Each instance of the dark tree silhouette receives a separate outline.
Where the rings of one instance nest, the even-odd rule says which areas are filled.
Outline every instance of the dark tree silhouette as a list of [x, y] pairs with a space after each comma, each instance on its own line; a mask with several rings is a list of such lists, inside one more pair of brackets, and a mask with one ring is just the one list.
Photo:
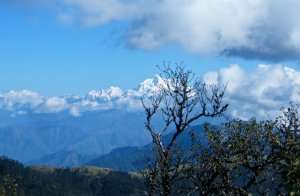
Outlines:
[[[178, 138], [187, 128], [199, 119], [203, 117], [215, 117], [222, 114], [227, 109], [228, 105], [223, 103], [225, 88], [220, 89], [216, 86], [210, 86], [204, 83], [190, 71], [179, 65], [174, 68], [166, 66], [162, 69], [160, 76], [162, 81], [158, 88], [151, 96], [145, 97], [141, 100], [146, 114], [146, 119], [145, 126], [148, 132], [151, 134], [154, 147], [155, 159], [152, 167], [147, 170], [146, 175], [149, 188], [149, 195], [156, 194], [167, 196], [172, 194], [175, 182], [179, 176], [179, 172], [183, 169], [184, 165], [183, 161], [184, 159], [175, 152], [175, 145]], [[161, 116], [164, 120], [163, 126], [159, 128], [153, 126], [153, 119], [158, 116]], [[172, 134], [171, 138], [167, 141], [162, 141], [162, 136], [171, 129], [175, 130]]]
[[202, 146], [196, 143], [192, 153], [189, 164], [183, 172], [190, 186], [185, 191], [185, 195], [191, 194], [206, 195], [300, 195], [300, 137], [299, 128], [300, 124], [298, 115], [299, 107], [292, 103], [289, 107], [282, 109], [282, 114], [273, 121], [257, 121], [253, 119], [247, 121], [237, 120], [233, 120], [220, 127], [207, 126], [205, 131], [208, 138], [208, 146]]
[[282, 108], [282, 114], [277, 118], [275, 122], [276, 130], [272, 138], [272, 143], [275, 153], [275, 157], [278, 161], [278, 170], [283, 178], [282, 182], [282, 186], [292, 195], [300, 195], [300, 126], [299, 105], [293, 104], [295, 103], [290, 103], [290, 106], [286, 108]]

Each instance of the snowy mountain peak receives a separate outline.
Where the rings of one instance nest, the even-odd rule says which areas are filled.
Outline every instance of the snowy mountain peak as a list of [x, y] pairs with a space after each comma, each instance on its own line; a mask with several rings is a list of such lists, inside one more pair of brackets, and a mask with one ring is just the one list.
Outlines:
[[93, 100], [102, 99], [109, 101], [109, 100], [118, 98], [122, 97], [124, 93], [122, 89], [119, 87], [113, 86], [107, 89], [97, 90], [93, 90], [88, 93], [86, 97]]
[[145, 94], [152, 93], [156, 91], [162, 86], [163, 86], [165, 82], [164, 81], [159, 75], [156, 75], [152, 78], [150, 78], [145, 80], [139, 84], [138, 90], [141, 94]]
[[74, 116], [80, 116], [80, 113], [88, 111], [115, 109], [133, 109], [135, 110], [141, 108], [140, 97], [146, 94], [150, 94], [156, 91], [164, 82], [162, 78], [158, 75], [153, 76], [155, 77], [144, 80], [136, 89], [124, 91], [119, 87], [115, 86], [112, 86], [106, 89], [92, 90], [85, 95], [87, 96], [66, 96], [48, 97], [40, 95], [39, 93], [28, 90], [12, 91], [4, 93], [0, 93], [0, 109], [10, 111], [14, 116], [19, 114], [22, 110], [22, 114], [28, 112], [28, 111], [36, 113], [55, 113], [67, 111]]

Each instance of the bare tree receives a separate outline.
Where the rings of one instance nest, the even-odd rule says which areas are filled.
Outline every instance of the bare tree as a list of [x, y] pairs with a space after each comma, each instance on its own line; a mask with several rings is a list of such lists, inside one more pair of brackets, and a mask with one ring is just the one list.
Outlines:
[[[184, 166], [183, 158], [175, 151], [176, 142], [179, 136], [191, 125], [199, 119], [203, 117], [215, 117], [224, 113], [228, 106], [227, 104], [223, 104], [223, 100], [225, 88], [220, 88], [216, 86], [206, 84], [196, 77], [191, 71], [187, 70], [178, 64], [174, 69], [166, 65], [162, 70], [160, 75], [162, 82], [153, 94], [142, 99], [142, 103], [146, 114], [146, 118], [145, 127], [150, 134], [154, 145], [155, 159], [152, 167], [147, 170], [146, 175], [149, 187], [149, 195], [158, 194], [168, 196], [172, 194], [175, 181], [180, 176], [179, 172]], [[159, 115], [164, 121], [163, 126], [158, 128], [154, 126], [153, 119]], [[170, 130], [175, 130], [172, 134], [170, 139], [166, 141], [163, 141], [163, 135]]]

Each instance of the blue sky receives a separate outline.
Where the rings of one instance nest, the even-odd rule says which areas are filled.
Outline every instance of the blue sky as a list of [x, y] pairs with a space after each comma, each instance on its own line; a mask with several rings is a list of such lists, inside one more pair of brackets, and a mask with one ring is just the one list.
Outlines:
[[[0, 4], [0, 92], [7, 91], [13, 89], [30, 89], [48, 95], [77, 94], [83, 94], [92, 89], [105, 88], [112, 85], [116, 85], [126, 89], [135, 87], [140, 82], [156, 73], [155, 65], [161, 64], [165, 61], [178, 62], [182, 61], [198, 74], [203, 74], [209, 71], [217, 70], [230, 64], [241, 64], [246, 69], [250, 70], [259, 63], [274, 63], [272, 59], [258, 58], [246, 58], [245, 56], [233, 55], [235, 57], [223, 56], [219, 54], [205, 55], [197, 49], [188, 50], [189, 45], [179, 41], [167, 42], [157, 47], [149, 49], [141, 47], [141, 45], [133, 46], [128, 44], [124, 37], [124, 33], [129, 27], [128, 21], [114, 20], [94, 25], [88, 25], [66, 24], [59, 20], [56, 13], [47, 8], [41, 7], [30, 8], [22, 6], [17, 7]], [[294, 57], [284, 59], [275, 59], [277, 63], [287, 63], [292, 67], [297, 68], [298, 64]]]

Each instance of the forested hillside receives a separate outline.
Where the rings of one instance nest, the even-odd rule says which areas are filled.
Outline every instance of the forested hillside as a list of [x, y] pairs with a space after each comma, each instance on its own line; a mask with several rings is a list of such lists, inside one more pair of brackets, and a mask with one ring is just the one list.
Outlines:
[[114, 195], [135, 196], [145, 195], [145, 187], [141, 176], [133, 173], [116, 172], [109, 169], [105, 169], [94, 167], [85, 167], [70, 169], [61, 169], [49, 167], [25, 167], [21, 164], [15, 161], [2, 157], [0, 160], [0, 196], [96, 196], [103, 195], [112, 196]]

